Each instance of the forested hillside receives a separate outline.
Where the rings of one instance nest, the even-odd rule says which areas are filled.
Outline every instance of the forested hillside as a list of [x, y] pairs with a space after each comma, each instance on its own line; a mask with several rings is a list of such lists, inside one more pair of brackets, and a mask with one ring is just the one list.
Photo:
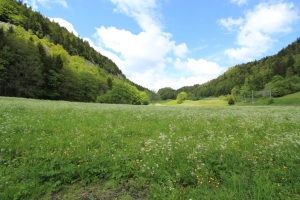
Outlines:
[[148, 90], [128, 80], [119, 68], [113, 62], [90, 47], [89, 43], [69, 32], [64, 28], [44, 17], [39, 13], [34, 11], [21, 1], [9, 0], [1, 0], [0, 7], [0, 95], [46, 99], [91, 102], [141, 104], [148, 104]]
[[293, 93], [300, 91], [300, 37], [296, 41], [284, 48], [275, 55], [263, 58], [260, 60], [237, 65], [229, 69], [223, 74], [217, 78], [201, 85], [187, 86], [176, 90], [172, 96], [172, 88], [163, 88], [158, 91], [164, 100], [173, 97], [174, 100], [177, 94], [183, 91], [188, 93], [188, 98], [192, 100], [210, 96], [217, 96], [231, 94], [237, 97], [252, 96], [252, 89], [257, 97], [266, 94], [270, 95], [267, 91], [271, 90], [273, 97], [278, 97]]

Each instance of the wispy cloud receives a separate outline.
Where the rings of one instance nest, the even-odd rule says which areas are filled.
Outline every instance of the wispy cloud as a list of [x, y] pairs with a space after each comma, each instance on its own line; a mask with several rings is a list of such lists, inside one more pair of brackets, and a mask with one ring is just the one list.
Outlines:
[[68, 6], [67, 2], [65, 1], [67, 0], [25, 0], [24, 3], [26, 3], [31, 6], [34, 10], [37, 10], [38, 8], [38, 3], [42, 5], [44, 7], [50, 8], [51, 6], [51, 4], [60, 4], [64, 7], [67, 8]]
[[237, 19], [228, 18], [226, 19], [222, 19], [218, 21], [222, 26], [231, 31], [236, 31], [237, 37], [236, 44], [240, 47], [236, 48], [231, 48], [226, 50], [225, 53], [227, 55], [231, 58], [240, 61], [249, 61], [261, 55], [270, 49], [272, 46], [272, 44], [277, 41], [272, 36], [277, 33], [289, 33], [292, 29], [290, 25], [299, 19], [299, 14], [293, 3], [286, 3], [280, 2], [278, 3], [261, 3], [256, 6], [253, 10], [246, 12], [245, 17]]
[[203, 45], [205, 46], [201, 46], [193, 48], [191, 51], [199, 51], [208, 47], [210, 45]]
[[237, 6], [240, 6], [246, 4], [247, 4], [248, 0], [229, 0], [232, 2], [230, 3], [235, 3], [239, 5]]
[[156, 2], [156, 0], [145, 0], [141, 1], [131, 0], [110, 0], [110, 1], [117, 6], [114, 10], [116, 12], [120, 12], [125, 14], [126, 15], [135, 19], [139, 25], [143, 30], [154, 29], [159, 29], [161, 24], [160, 24], [158, 8], [159, 8]]
[[226, 19], [221, 19], [217, 22], [221, 25], [227, 29], [231, 31], [232, 31], [238, 28], [244, 23], [244, 19], [240, 18], [236, 19], [233, 19], [230, 17]]

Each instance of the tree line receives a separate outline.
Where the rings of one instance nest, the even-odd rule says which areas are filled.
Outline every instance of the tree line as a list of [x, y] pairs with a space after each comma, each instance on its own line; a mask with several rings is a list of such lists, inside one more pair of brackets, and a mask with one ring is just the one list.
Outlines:
[[272, 97], [278, 97], [300, 91], [300, 38], [297, 38], [296, 41], [284, 48], [275, 55], [266, 57], [259, 60], [237, 65], [228, 69], [226, 72], [218, 77], [203, 84], [197, 84], [193, 86], [186, 86], [175, 90], [169, 87], [165, 88], [161, 88], [158, 92], [162, 99], [176, 99], [176, 96], [181, 92], [186, 92], [188, 96], [187, 98], [191, 100], [196, 100], [204, 97], [225, 95], [232, 94], [241, 99], [244, 96], [250, 96], [252, 90], [257, 91], [262, 91], [257, 93], [259, 95], [263, 95], [263, 92], [272, 88]]

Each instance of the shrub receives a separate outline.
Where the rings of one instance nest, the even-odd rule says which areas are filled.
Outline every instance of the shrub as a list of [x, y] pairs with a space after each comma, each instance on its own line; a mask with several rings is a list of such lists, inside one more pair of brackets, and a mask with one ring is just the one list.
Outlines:
[[284, 92], [285, 94], [284, 89], [285, 88], [280, 87], [278, 88], [274, 88], [272, 91], [272, 96], [275, 97], [280, 97], [284, 96]]
[[184, 92], [180, 92], [177, 96], [177, 103], [179, 104], [183, 103], [183, 101], [187, 99], [187, 94]]
[[274, 103], [274, 99], [272, 98], [270, 98], [268, 102], [269, 105]]
[[234, 105], [235, 103], [234, 97], [231, 95], [230, 96], [228, 102], [229, 105]]

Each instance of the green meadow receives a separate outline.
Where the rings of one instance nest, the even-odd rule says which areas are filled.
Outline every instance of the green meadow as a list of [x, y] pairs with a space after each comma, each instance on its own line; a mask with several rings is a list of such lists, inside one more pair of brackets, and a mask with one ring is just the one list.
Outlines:
[[194, 101], [189, 100], [185, 100], [183, 103], [179, 104], [178, 105], [177, 100], [169, 100], [159, 101], [155, 104], [158, 106], [207, 106], [211, 107], [220, 106], [226, 106], [228, 105], [227, 101], [221, 100], [219, 98], [213, 97], [208, 97], [210, 98], [205, 98], [200, 100]]
[[274, 105], [291, 105], [300, 106], [300, 92], [292, 94], [291, 94], [278, 98], [274, 99]]
[[273, 97], [273, 102], [274, 103], [270, 104], [270, 98], [266, 97], [262, 98], [254, 99], [254, 103], [251, 102], [253, 101], [249, 98], [247, 103], [245, 103], [237, 102], [238, 105], [250, 105], [254, 106], [261, 105], [267, 105], [284, 106], [300, 106], [300, 92], [298, 92], [296, 93], [287, 95], [282, 97], [274, 98]]
[[[187, 102], [181, 106], [141, 106], [64, 102], [0, 97], [0, 199], [124, 199], [188, 199], [300, 199], [300, 106], [217, 106], [220, 102]], [[189, 106], [200, 103], [210, 106]]]

